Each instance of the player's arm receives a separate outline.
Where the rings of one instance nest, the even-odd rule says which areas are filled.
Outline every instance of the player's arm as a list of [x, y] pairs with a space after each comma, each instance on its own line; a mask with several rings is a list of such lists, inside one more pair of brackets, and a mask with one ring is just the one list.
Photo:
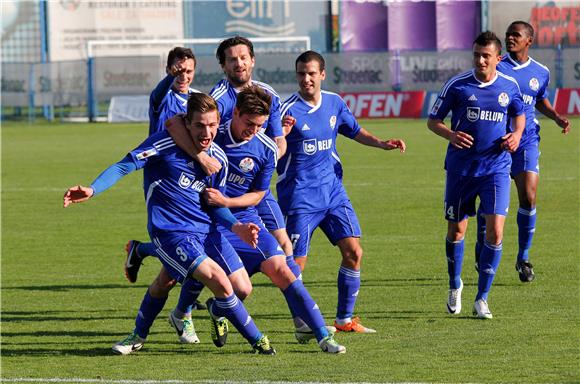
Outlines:
[[213, 220], [227, 228], [238, 236], [243, 241], [255, 249], [258, 242], [258, 233], [260, 230], [259, 226], [253, 223], [242, 223], [238, 221], [228, 208], [222, 207], [210, 207], [209, 213]]
[[280, 137], [275, 137], [274, 140], [278, 149], [278, 159], [280, 159], [286, 152], [287, 148], [287, 144], [285, 136], [278, 136]]
[[120, 161], [110, 166], [104, 171], [91, 183], [90, 187], [86, 187], [81, 185], [73, 186], [66, 191], [63, 200], [63, 205], [65, 208], [74, 203], [80, 203], [86, 201], [92, 197], [106, 190], [112, 186], [123, 177], [137, 169], [137, 167], [129, 154]]
[[210, 188], [206, 188], [204, 192], [204, 198], [209, 205], [228, 208], [243, 208], [257, 205], [265, 195], [266, 191], [251, 191], [240, 196], [234, 197], [228, 197], [221, 193], [218, 189]]
[[161, 103], [163, 99], [171, 87], [175, 78], [169, 72], [158, 84], [152, 92], [150, 96], [150, 106], [156, 111], [158, 110]]
[[520, 141], [525, 128], [525, 114], [521, 112], [521, 114], [511, 118], [511, 124], [512, 132], [509, 133], [502, 137], [503, 141], [501, 145], [502, 149], [506, 150], [509, 152], [515, 152], [519, 146]]
[[358, 133], [354, 138], [354, 140], [364, 145], [374, 147], [380, 148], [386, 150], [391, 150], [399, 147], [401, 153], [405, 152], [406, 148], [406, 144], [403, 140], [397, 139], [382, 140], [378, 138], [368, 131], [361, 127]]
[[447, 127], [443, 120], [437, 119], [429, 118], [427, 122], [427, 127], [433, 132], [439, 136], [449, 141], [451, 145], [459, 149], [465, 149], [470, 148], [473, 144], [473, 137], [470, 135], [462, 131], [453, 131]]
[[570, 124], [569, 120], [565, 117], [558, 114], [553, 107], [550, 102], [546, 97], [542, 99], [538, 99], [534, 107], [541, 113], [552, 120], [561, 128], [563, 134], [568, 134], [570, 129]]
[[213, 174], [217, 173], [221, 168], [220, 162], [210, 156], [204, 151], [198, 151], [193, 142], [185, 124], [185, 118], [183, 114], [179, 114], [164, 122], [167, 130], [176, 144], [185, 152], [200, 164], [206, 174], [211, 176]]

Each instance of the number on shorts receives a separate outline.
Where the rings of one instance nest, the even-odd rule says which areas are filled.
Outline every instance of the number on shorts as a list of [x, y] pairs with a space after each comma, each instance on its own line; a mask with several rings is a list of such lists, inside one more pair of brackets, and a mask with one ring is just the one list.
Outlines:
[[181, 258], [179, 259], [184, 262], [187, 261], [188, 257], [186, 253], [185, 252], [181, 247], [177, 247], [176, 250], [177, 255]]
[[446, 213], [450, 220], [451, 219], [455, 219], [454, 208], [455, 207], [451, 206], [447, 207], [447, 203], [445, 203], [445, 205]]
[[297, 248], [296, 247], [296, 244], [300, 237], [300, 234], [291, 234], [290, 238], [292, 245], [293, 249]]

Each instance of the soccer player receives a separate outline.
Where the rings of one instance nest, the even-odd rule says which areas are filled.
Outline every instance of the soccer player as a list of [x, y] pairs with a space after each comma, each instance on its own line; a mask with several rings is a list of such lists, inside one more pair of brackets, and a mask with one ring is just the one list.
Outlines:
[[[548, 87], [550, 79], [549, 69], [529, 56], [529, 49], [533, 42], [534, 36], [534, 29], [529, 23], [522, 21], [515, 21], [509, 25], [506, 32], [505, 39], [507, 53], [498, 65], [498, 70], [514, 78], [518, 83], [523, 96], [526, 119], [526, 126], [519, 147], [512, 155], [511, 176], [514, 180], [518, 193], [519, 206], [517, 216], [519, 250], [517, 256], [515, 267], [522, 282], [531, 282], [535, 277], [532, 264], [529, 259], [529, 254], [536, 225], [536, 194], [539, 178], [539, 136], [540, 126], [535, 114], [535, 108], [556, 123], [562, 130], [563, 135], [570, 131], [570, 123], [568, 119], [558, 114], [552, 106], [548, 98]], [[477, 219], [478, 227], [476, 247], [476, 268], [484, 241], [485, 221], [479, 213]]]
[[[461, 296], [463, 285], [461, 274], [464, 251], [464, 240], [469, 217], [475, 215], [475, 199], [479, 196], [487, 227], [484, 244], [481, 253], [477, 295], [473, 308], [473, 314], [482, 319], [492, 319], [487, 301], [493, 280], [501, 259], [503, 228], [509, 206], [510, 188], [509, 170], [511, 165], [510, 153], [517, 149], [523, 132], [525, 121], [523, 101], [516, 81], [496, 70], [501, 58], [501, 42], [493, 32], [483, 32], [473, 42], [473, 70], [453, 76], [443, 87], [430, 113], [427, 125], [430, 130], [449, 141], [445, 162], [446, 180], [444, 203], [445, 218], [448, 222], [446, 241], [446, 252], [450, 286], [446, 310], [451, 314], [459, 314], [461, 310]], [[450, 129], [443, 121], [451, 110], [452, 114]], [[506, 134], [506, 125], [509, 116], [513, 131]]]
[[341, 97], [336, 94], [321, 90], [321, 84], [325, 77], [325, 61], [321, 55], [313, 51], [306, 51], [297, 58], [295, 65], [299, 90], [281, 105], [281, 114], [292, 121], [287, 132], [287, 152], [279, 161], [277, 167], [278, 176], [277, 185], [278, 201], [286, 219], [287, 230], [293, 243], [295, 261], [304, 269], [313, 231], [319, 226], [331, 242], [339, 247], [342, 259], [338, 274], [338, 301], [336, 318], [334, 325], [338, 331], [372, 333], [377, 332], [362, 325], [359, 319], [353, 316], [356, 300], [360, 287], [360, 274], [362, 251], [359, 239], [361, 232], [357, 217], [344, 188], [334, 169], [335, 160], [331, 155], [338, 132], [363, 144], [389, 150], [397, 148], [404, 153], [405, 143], [401, 140], [395, 139], [382, 141], [361, 128]]
[[[106, 169], [89, 187], [79, 186], [69, 188], [64, 197], [64, 206], [85, 201], [109, 188], [122, 177], [138, 169], [145, 168], [148, 172], [144, 179], [144, 188], [146, 192], [148, 215], [148, 230], [164, 269], [172, 278], [181, 282], [192, 277], [203, 282], [215, 295], [209, 312], [217, 316], [223, 316], [230, 320], [258, 354], [275, 354], [275, 350], [270, 346], [268, 338], [259, 331], [240, 300], [235, 295], [231, 284], [222, 268], [242, 268], [238, 257], [229, 244], [216, 229], [212, 217], [216, 218], [251, 245], [256, 246], [259, 227], [251, 223], [242, 224], [225, 208], [212, 209], [209, 213], [202, 207], [202, 193], [209, 186], [224, 190], [227, 174], [227, 160], [222, 150], [213, 142], [219, 123], [219, 114], [215, 102], [210, 96], [200, 93], [194, 93], [189, 97], [186, 121], [191, 140], [198, 149], [205, 151], [219, 159], [222, 164], [222, 171], [212, 176], [207, 176], [199, 164], [176, 146], [167, 132], [161, 132], [150, 137], [117, 163]], [[147, 335], [139, 332], [143, 328], [148, 329], [152, 320], [165, 302], [151, 296], [148, 291], [136, 321], [136, 330], [124, 340], [113, 346], [113, 352], [125, 355], [141, 349]]]

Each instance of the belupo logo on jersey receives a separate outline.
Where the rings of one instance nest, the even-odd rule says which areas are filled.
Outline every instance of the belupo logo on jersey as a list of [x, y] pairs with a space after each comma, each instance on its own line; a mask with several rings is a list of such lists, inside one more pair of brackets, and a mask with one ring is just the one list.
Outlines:
[[182, 172], [179, 178], [178, 184], [182, 189], [186, 189], [190, 188], [199, 192], [203, 191], [205, 187], [205, 184], [201, 181], [196, 181], [194, 175], [188, 174], [184, 172]]
[[239, 164], [240, 169], [244, 172], [250, 172], [254, 167], [254, 160], [251, 158], [245, 158], [241, 160]]
[[539, 82], [537, 78], [531, 78], [529, 82], [529, 86], [533, 91], [537, 91], [539, 88]]
[[502, 107], [506, 107], [509, 103], [510, 100], [508, 95], [504, 92], [502, 92], [498, 97], [498, 102]]
[[469, 121], [474, 122], [478, 120], [480, 112], [480, 108], [478, 107], [468, 107], [467, 110], [466, 116]]
[[303, 148], [304, 152], [308, 155], [312, 155], [316, 153], [317, 151], [317, 144], [316, 139], [309, 139], [303, 141]]

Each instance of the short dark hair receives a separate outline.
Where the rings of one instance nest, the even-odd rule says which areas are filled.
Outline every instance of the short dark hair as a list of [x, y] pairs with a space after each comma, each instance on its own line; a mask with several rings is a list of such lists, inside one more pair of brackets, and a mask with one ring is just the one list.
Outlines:
[[495, 33], [494, 33], [490, 31], [485, 31], [478, 35], [474, 41], [473, 42], [474, 46], [476, 44], [483, 47], [486, 46], [493, 44], [496, 45], [497, 50], [499, 54], [501, 54], [502, 48], [502, 44], [500, 40]]
[[218, 60], [219, 64], [223, 66], [225, 63], [225, 50], [231, 47], [239, 45], [243, 45], [247, 46], [250, 54], [251, 58], [254, 58], [254, 50], [252, 42], [247, 38], [237, 35], [236, 36], [223, 40], [219, 45], [216, 52], [216, 57]]
[[255, 85], [246, 87], [238, 94], [236, 102], [236, 107], [241, 115], [246, 114], [265, 116], [270, 114], [271, 97], [265, 90], [258, 86]]
[[317, 61], [319, 64], [319, 68], [321, 72], [326, 69], [325, 68], [325, 61], [322, 55], [317, 52], [311, 50], [307, 51], [306, 51], [299, 55], [295, 62], [295, 69], [297, 69], [297, 65], [299, 62], [303, 63], [307, 63], [313, 61]]
[[532, 25], [526, 22], [521, 20], [519, 20], [512, 22], [508, 27], [508, 29], [513, 26], [516, 25], [522, 25], [526, 31], [529, 37], [533, 38], [534, 36], [534, 29]]
[[178, 60], [193, 59], [194, 63], [194, 68], [196, 64], [196, 59], [191, 49], [183, 47], [176, 47], [169, 51], [169, 52], [167, 60], [167, 68], [170, 68], [173, 64], [176, 59]]
[[193, 114], [197, 112], [201, 113], [205, 113], [215, 111], [218, 115], [219, 120], [219, 112], [217, 104], [215, 100], [210, 96], [206, 94], [202, 93], [195, 92], [190, 94], [187, 104], [187, 112], [186, 116], [187, 120], [191, 122], [193, 118]]

